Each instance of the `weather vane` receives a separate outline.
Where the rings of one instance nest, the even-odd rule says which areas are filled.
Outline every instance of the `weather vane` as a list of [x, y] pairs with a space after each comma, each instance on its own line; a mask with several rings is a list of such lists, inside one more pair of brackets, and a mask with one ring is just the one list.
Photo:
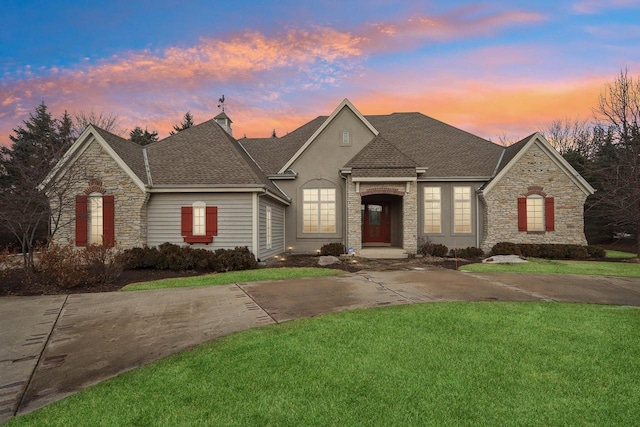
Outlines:
[[222, 108], [221, 109], [223, 113], [225, 110], [224, 101], [225, 103], [225, 98], [224, 93], [220, 99], [219, 97], [219, 101], [218, 108]]

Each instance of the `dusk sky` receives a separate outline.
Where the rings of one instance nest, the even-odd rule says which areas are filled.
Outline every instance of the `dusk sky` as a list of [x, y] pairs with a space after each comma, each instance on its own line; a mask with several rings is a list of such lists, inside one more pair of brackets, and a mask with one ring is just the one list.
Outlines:
[[281, 136], [319, 115], [328, 115], [346, 97], [365, 115], [417, 111], [495, 141], [503, 134], [515, 140], [545, 127], [554, 119], [577, 118], [590, 119], [602, 89], [625, 67], [631, 76], [640, 76], [640, 0], [510, 1], [362, 1], [330, 0], [307, 2], [299, 0], [260, 1], [120, 0], [96, 1], [64, 0], [3, 0], [0, 5], [0, 144], [9, 144], [9, 135], [43, 100], [57, 117], [66, 109], [73, 115], [81, 110], [118, 115], [122, 135], [135, 126], [156, 130], [164, 138], [189, 110], [198, 124], [218, 114], [218, 97], [225, 95], [228, 114], [233, 121], [234, 136], [268, 137], [273, 129]]

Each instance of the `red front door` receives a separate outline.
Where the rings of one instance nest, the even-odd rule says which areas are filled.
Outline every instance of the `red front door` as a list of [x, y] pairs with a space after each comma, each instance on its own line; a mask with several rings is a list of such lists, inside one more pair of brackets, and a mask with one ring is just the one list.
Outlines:
[[363, 217], [362, 221], [363, 227], [363, 243], [390, 243], [390, 222], [389, 203], [365, 203], [363, 206]]

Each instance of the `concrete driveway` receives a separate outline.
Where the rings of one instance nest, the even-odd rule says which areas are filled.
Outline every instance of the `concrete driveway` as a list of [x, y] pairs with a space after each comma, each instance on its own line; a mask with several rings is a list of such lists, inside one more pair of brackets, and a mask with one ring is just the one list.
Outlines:
[[438, 301], [563, 301], [640, 306], [640, 279], [587, 276], [514, 274], [502, 273], [467, 273], [426, 266], [423, 270], [381, 272], [367, 271], [335, 277], [244, 283], [232, 285], [168, 290], [30, 297], [7, 297], [0, 300], [0, 423], [14, 415], [27, 413], [113, 376], [207, 341], [235, 332], [259, 326], [349, 309]]

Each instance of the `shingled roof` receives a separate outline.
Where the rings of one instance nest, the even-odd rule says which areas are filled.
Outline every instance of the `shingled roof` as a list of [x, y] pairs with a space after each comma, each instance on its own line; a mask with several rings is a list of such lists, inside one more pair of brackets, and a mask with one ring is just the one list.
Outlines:
[[138, 144], [132, 142], [93, 125], [93, 127], [97, 132], [105, 141], [127, 165], [132, 171], [145, 185], [149, 184], [144, 164], [143, 147]]
[[169, 186], [264, 186], [276, 194], [285, 197], [279, 190], [266, 176], [235, 139], [225, 132], [214, 120], [210, 120], [187, 129], [161, 140], [146, 146], [148, 155], [150, 172], [154, 187]]
[[268, 174], [276, 174], [325, 121], [328, 116], [320, 116], [316, 118], [290, 133], [280, 138], [244, 138], [239, 141], [260, 166], [263, 171]]
[[[378, 136], [345, 166], [362, 168], [391, 167], [402, 158], [398, 167], [414, 166], [427, 167], [427, 172], [422, 177], [478, 177], [487, 178], [493, 175], [504, 148], [482, 138], [419, 113], [395, 113], [388, 115], [378, 115], [364, 116], [379, 132]], [[321, 116], [304, 125], [295, 131], [281, 138], [259, 139], [242, 139], [241, 143], [266, 173], [275, 174], [304, 144], [315, 131], [323, 124], [327, 117]], [[382, 149], [390, 152], [393, 156], [380, 155]]]

